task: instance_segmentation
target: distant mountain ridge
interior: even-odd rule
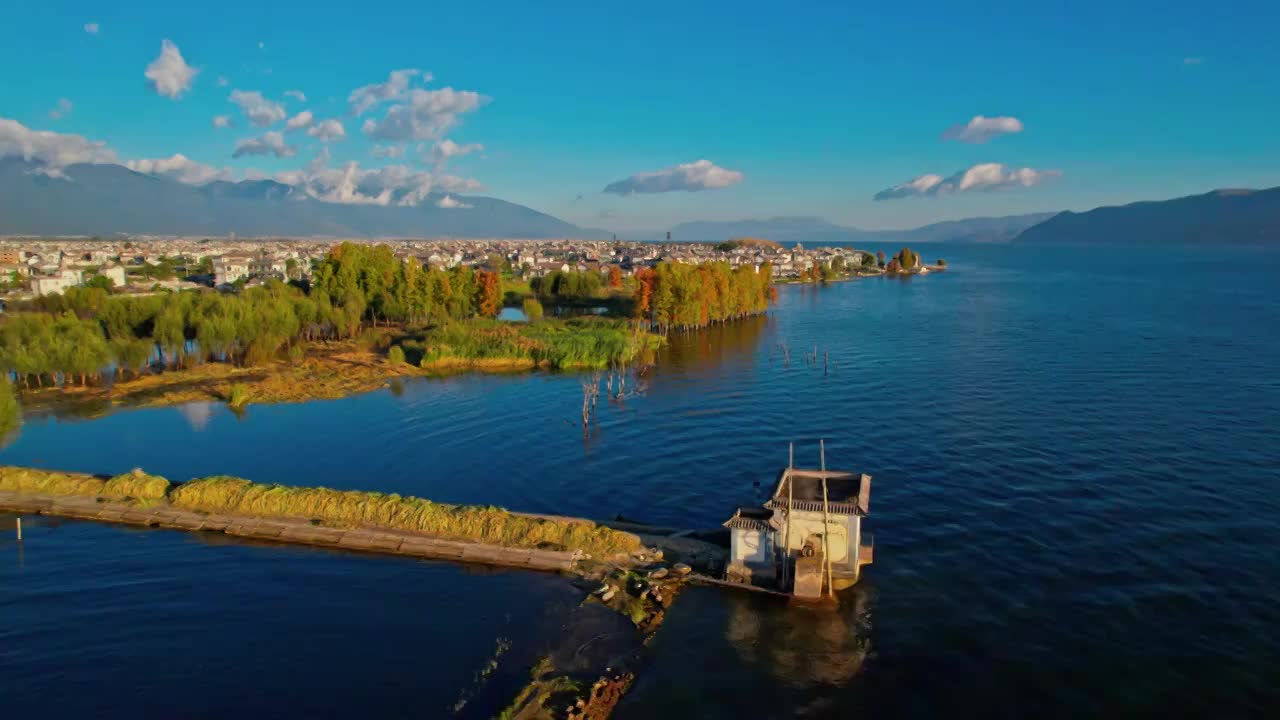
[[[1122,245],[1127,244],[1274,244],[1280,242],[1280,187],[1261,190],[1227,189],[1162,201],[1144,201],[1121,206],[1102,207],[1082,213],[1064,212],[1025,230],[1016,239],[1017,243]]]
[[[270,180],[233,182],[217,181],[196,187],[111,164],[74,164],[61,169],[62,178],[40,173],[38,165],[16,158],[0,159],[0,234],[67,235],[150,234],[224,236],[232,232],[244,236],[437,237],[607,238],[605,231],[583,228],[520,205],[491,197],[454,195],[457,200],[471,207],[458,209],[436,207],[442,194],[434,193],[417,206],[339,204],[316,200],[288,185]]]
[[[935,223],[912,229],[894,230],[868,230],[837,225],[819,217],[793,216],[732,221],[699,221],[680,224],[671,229],[672,240],[686,242],[714,242],[736,237],[760,237],[787,244],[800,242],[838,244],[865,242],[987,242],[991,243],[1008,242],[1029,227],[1053,217],[1056,213],[1049,212],[1001,217],[981,217]]]

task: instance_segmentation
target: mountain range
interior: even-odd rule
[[[111,164],[75,164],[62,168],[58,176],[40,172],[40,166],[16,158],[0,159],[0,234],[78,235],[153,234],[223,236],[233,232],[243,236],[446,237],[609,237],[603,230],[585,229],[517,204],[490,197],[453,195],[453,199],[465,207],[443,208],[436,205],[443,195],[435,192],[417,206],[328,203],[312,198],[288,185],[269,180],[230,182],[220,180],[196,187]]]
[[[914,229],[892,230],[868,230],[837,225],[818,217],[795,216],[756,220],[742,220],[722,222],[702,221],[683,223],[671,229],[672,240],[694,242],[714,242],[734,237],[762,237],[786,244],[798,243],[856,244],[860,242],[896,242],[917,243],[940,242],[1008,242],[1025,230],[1056,215],[1051,212],[1002,217],[981,217],[935,223]]]
[[[289,185],[271,180],[216,181],[196,186],[110,164],[72,164],[52,174],[38,164],[12,157],[0,158],[0,235],[164,235],[330,237],[487,237],[608,239],[610,231],[578,226],[518,204],[491,197],[452,195],[453,203],[440,203],[445,196],[434,192],[418,205],[385,205],[332,203],[319,200]],[[1280,188],[1222,190],[1164,201],[1141,202],[1086,211],[971,218],[900,230],[869,230],[838,225],[818,217],[796,216],[754,220],[684,222],[670,229],[672,240],[684,242],[717,242],[736,237],[762,237],[786,244],[801,242],[826,244],[964,242],[976,243],[1117,244],[1274,243],[1280,240]],[[628,239],[662,240],[667,231],[627,234]]]
[[[1280,187],[1262,190],[1227,189],[1162,201],[1138,202],[1122,206],[1102,207],[1082,213],[1063,212],[1025,230],[1015,239],[1018,243],[1143,245],[1162,244],[1177,245],[1200,244],[1272,244],[1280,242]]]

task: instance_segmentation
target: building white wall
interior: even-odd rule
[[[857,516],[843,515],[830,515],[828,540],[833,563],[845,562],[850,556],[849,551],[852,543],[857,543],[852,525],[858,521]],[[790,550],[797,550],[803,548],[806,538],[812,535],[824,535],[823,513],[817,512],[794,511],[792,515],[789,540],[785,530],[779,533],[780,542],[788,544]]]
[[[768,563],[773,561],[772,546],[770,538],[770,533],[759,530],[749,530],[733,527],[731,537],[731,562],[754,563]]]

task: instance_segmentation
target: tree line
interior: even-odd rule
[[[386,245],[344,243],[332,249],[316,267],[311,285],[273,280],[235,294],[204,292],[163,293],[147,296],[113,295],[103,288],[81,287],[11,306],[0,325],[0,366],[21,388],[37,388],[55,384],[90,384],[109,372],[134,377],[153,367],[176,368],[219,361],[248,367],[284,357],[301,360],[307,343],[355,337],[366,323],[441,324],[451,320],[496,316],[502,307],[502,282],[498,271],[459,266],[447,269],[424,267],[415,257],[400,261]],[[769,266],[731,268],[726,262],[692,265],[665,263],[638,271],[633,282],[632,317],[662,332],[698,327],[764,312],[776,295]],[[599,273],[553,273],[539,280],[535,290],[555,298],[588,296],[620,282],[620,272],[606,277]]]
[[[366,322],[414,322],[496,316],[501,307],[501,284],[497,273],[462,267],[449,270],[425,269],[413,258],[401,264],[387,247],[347,244],[334,248],[316,270],[315,283],[308,288],[273,280],[233,295],[210,292],[165,293],[140,297],[112,295],[102,288],[80,287],[12,306],[0,327],[0,367],[25,389],[53,384],[88,384],[112,369],[121,376],[136,376],[154,366],[177,368],[205,362],[223,362],[249,366],[284,357],[301,359],[305,343],[354,337]]]
[[[778,291],[772,284],[772,266],[767,262],[758,269],[748,266],[731,267],[728,262],[719,261],[698,264],[660,263],[654,269],[643,268],[636,273],[637,287],[634,300],[634,317],[648,320],[659,331],[697,328],[766,312],[770,303],[776,301]]]

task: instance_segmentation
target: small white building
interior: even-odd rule
[[[98,274],[111,279],[115,287],[124,287],[127,283],[126,273],[124,267],[113,264],[101,267],[98,271]]]
[[[215,279],[215,285],[231,284],[243,278],[249,277],[253,263],[251,258],[244,256],[234,256],[228,255],[214,258],[212,262]]]
[[[39,296],[63,292],[68,288],[82,284],[82,274],[80,270],[64,269],[53,274],[32,276],[31,288],[34,295]]]
[[[871,477],[865,474],[788,467],[782,472],[772,497],[761,507],[740,507],[724,525],[730,530],[731,548],[725,579],[739,583],[778,587],[799,597],[815,599],[826,593],[846,588],[858,582],[861,566],[872,563],[873,547],[869,538],[862,535],[861,520],[868,512]]]

